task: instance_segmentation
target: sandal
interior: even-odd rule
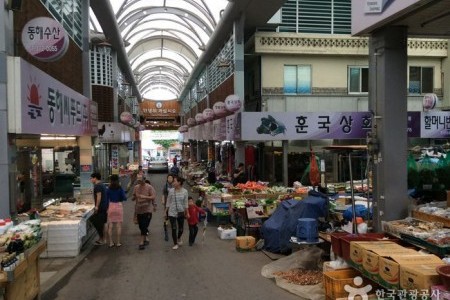
[[[115,243],[111,243],[113,244],[109,244],[109,248],[111,248],[115,246]]]
[[[119,243],[114,246],[118,247],[121,247],[122,245],[123,244]]]

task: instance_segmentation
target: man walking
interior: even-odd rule
[[[91,181],[94,186],[93,197],[94,195],[94,213],[89,219],[99,235],[99,239],[95,243],[95,245],[102,245],[106,243],[107,221],[107,216],[108,204],[106,194],[106,189],[105,185],[101,181],[101,174],[97,172],[91,173]]]

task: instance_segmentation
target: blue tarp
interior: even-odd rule
[[[296,235],[296,228],[299,218],[312,218],[316,219],[320,217],[326,218],[328,210],[328,202],[327,197],[322,194],[315,192],[310,192],[308,197],[302,200],[288,200],[282,201],[275,211],[267,221],[265,221],[262,227],[262,233],[264,240],[264,249],[274,253],[285,253],[291,251],[291,246],[289,242],[290,238]]]

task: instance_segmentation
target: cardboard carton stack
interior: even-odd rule
[[[436,271],[436,266],[445,264],[438,256],[430,254],[422,254],[416,251],[391,242],[383,242],[375,241],[373,242],[351,242],[350,251],[350,264],[369,278],[380,283],[384,286],[392,289],[415,290],[429,290],[432,285],[436,285],[440,283],[439,276]]]

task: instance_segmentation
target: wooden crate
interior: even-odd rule
[[[25,259],[12,271],[8,272],[0,272],[0,286],[4,286],[4,300],[13,300],[17,299],[30,300],[38,299],[40,291],[40,279],[39,256],[46,248],[46,240],[42,240],[26,252],[25,253]],[[2,273],[8,274],[7,282],[2,282]]]
[[[423,221],[434,222],[438,222],[443,223],[444,227],[450,227],[450,219],[444,217],[433,215],[415,210],[413,210],[412,213],[412,217]]]
[[[46,240],[42,239],[36,244],[36,245],[29,249],[25,251],[25,254],[28,260],[35,261],[39,257],[42,252],[44,252],[47,246],[47,244]]]

